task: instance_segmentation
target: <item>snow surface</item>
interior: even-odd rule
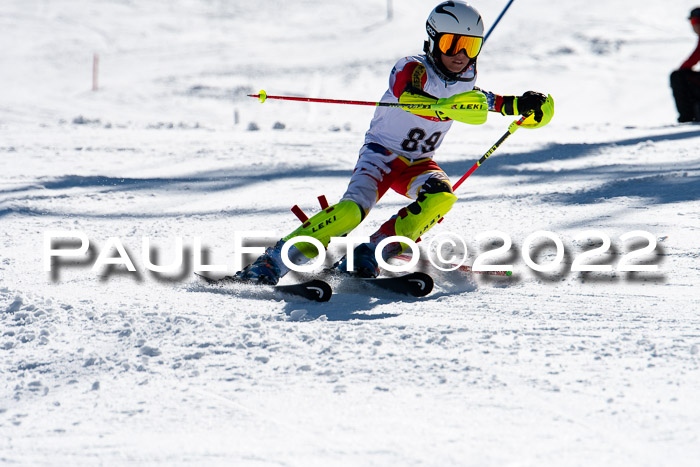
[[[499,260],[515,264],[512,278],[433,271],[437,286],[430,296],[416,301],[340,283],[330,303],[318,304],[243,287],[217,290],[200,285],[187,273],[166,277],[146,271],[141,255],[142,237],[150,237],[164,262],[174,255],[174,238],[183,237],[190,257],[193,237],[201,237],[211,262],[231,264],[233,231],[273,229],[281,236],[299,225],[288,209],[295,203],[314,213],[319,193],[334,202],[343,192],[372,112],[371,108],[268,101],[264,106],[244,95],[266,88],[269,94],[372,100],[383,94],[390,69],[399,57],[420,52],[431,1],[396,0],[391,22],[383,0],[328,2],[313,0],[250,2],[246,1],[3,0],[0,9],[0,465],[467,465],[484,466],[697,465],[700,458],[699,347],[700,126],[677,124],[667,76],[692,52],[696,40],[686,19],[694,1],[516,1],[486,45],[479,62],[479,86],[505,95],[535,89],[554,95],[556,118],[545,129],[517,131],[457,192],[459,200],[444,222],[425,237],[453,231],[467,238],[473,262],[477,233],[498,229],[513,238],[512,252]],[[573,273],[570,262],[595,243],[573,238],[591,228],[609,235],[614,246],[598,261],[616,266],[632,245],[619,237],[636,229],[650,232],[659,242],[649,260],[661,270],[656,273]],[[454,125],[436,159],[455,181],[503,132],[512,119],[492,115],[483,127]],[[83,264],[62,263],[52,274],[42,271],[43,233],[56,229],[85,231],[93,246]],[[525,238],[540,229],[557,233],[567,250],[560,270],[535,274],[519,256]],[[119,266],[98,275],[89,268],[111,236],[121,239],[136,264],[137,274]],[[407,201],[389,193],[356,232],[367,235]],[[489,27],[506,2],[475,1]],[[541,264],[553,259],[554,249],[539,244],[531,252]],[[91,91],[92,54],[99,54],[99,91]]]

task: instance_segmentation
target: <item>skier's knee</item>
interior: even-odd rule
[[[407,208],[410,212],[417,215],[424,210],[433,210],[442,211],[441,215],[446,214],[457,199],[453,192],[451,185],[445,180],[434,178],[429,178],[423,185],[419,191],[418,197],[415,202],[410,204]]]
[[[422,186],[419,192],[419,199],[421,194],[432,194],[445,192],[446,193],[453,193],[451,185],[445,180],[437,178],[429,178]]]
[[[443,216],[451,209],[457,199],[452,190],[451,186],[447,181],[434,178],[430,178],[422,187],[416,200],[405,208],[399,211],[396,223],[396,234],[415,240],[421,235],[438,223]]]
[[[411,214],[424,216],[434,214],[440,217],[444,216],[451,209],[457,198],[450,189],[449,191],[426,192],[420,195],[418,199],[406,207],[406,208]]]

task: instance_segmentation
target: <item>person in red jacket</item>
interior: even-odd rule
[[[700,37],[697,47],[688,59],[677,70],[672,73],[670,78],[671,86],[679,115],[678,121],[682,123],[685,122],[700,122],[700,72],[693,71],[693,67],[700,61]],[[692,10],[689,18],[695,33],[700,36],[700,7]]]

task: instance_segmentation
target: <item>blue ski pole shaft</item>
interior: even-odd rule
[[[484,42],[486,41],[492,32],[498,24],[509,8],[514,1],[515,0],[509,0],[508,4],[505,7],[495,21],[489,30],[484,38]]]

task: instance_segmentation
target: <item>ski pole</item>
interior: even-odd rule
[[[250,94],[248,97],[258,98],[262,104],[267,99],[274,99],[305,102],[320,103],[346,104],[357,105],[391,107],[414,109],[431,109],[441,107],[435,104],[419,104],[417,103],[409,104],[394,103],[386,102],[362,101],[350,100],[328,99],[312,98],[303,97],[281,96],[267,95],[265,91],[261,90],[259,94]]]
[[[515,0],[510,0],[497,18],[487,33],[484,38],[484,42],[487,42],[486,41],[490,35],[507,11],[513,2]]]
[[[480,165],[484,163],[493,152],[512,134],[517,130],[528,117],[531,114],[522,115],[518,120],[513,121],[509,126],[507,130],[491,148],[453,185],[453,191],[455,191]],[[495,272],[487,272],[487,274],[511,276],[513,271],[497,271]],[[468,272],[473,272],[469,266],[463,266],[458,269]],[[439,222],[443,221],[445,217],[442,217]]]
[[[508,129],[494,145],[453,185],[453,191],[455,191],[477,168],[486,161],[506,139],[518,129],[529,115],[528,114],[521,117],[509,125]]]

